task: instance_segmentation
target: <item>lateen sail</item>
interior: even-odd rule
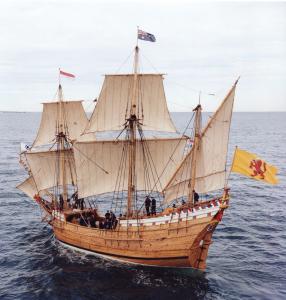
[[[199,193],[205,193],[223,188],[225,184],[227,152],[233,105],[236,83],[226,97],[219,108],[214,114],[204,129],[201,136],[200,145],[197,155],[196,164],[196,173],[195,190]],[[191,173],[191,151],[186,157],[170,181],[164,189],[165,195],[165,202],[169,202],[179,197],[189,195],[189,185]]]
[[[119,130],[123,130],[126,119],[130,117],[130,109],[133,85],[134,83],[134,74],[129,74],[127,75],[106,75],[99,99],[93,114],[87,127],[85,133],[100,131]],[[146,130],[172,132],[176,132],[176,129],[171,119],[167,106],[163,84],[163,76],[160,74],[138,74],[138,91],[136,107],[136,114],[142,124],[142,129]]]
[[[56,127],[59,123],[60,115],[60,102],[51,102],[47,103],[43,103],[43,110],[41,122],[38,132],[37,136],[34,142],[33,147],[54,143],[56,134]],[[62,101],[62,112],[65,124],[68,130],[68,135],[69,139],[74,140],[78,138],[83,131],[86,126],[88,121],[82,105],[82,101]]]
[[[126,155],[127,145],[128,141],[120,140],[115,142],[109,141],[77,142],[74,146],[74,152],[77,175],[77,182],[79,197],[86,197],[98,194],[110,192],[114,191],[116,184],[120,184],[121,190],[127,190],[128,180],[128,160],[124,165],[121,158]],[[156,139],[144,141],[145,145],[145,151],[149,151],[152,160],[147,167],[145,157],[142,147],[137,147],[136,162],[136,190],[146,190],[146,179],[144,176],[146,168],[152,169],[153,175],[155,171],[159,178],[157,183],[155,178],[151,184],[156,184],[156,189],[160,192],[179,165],[183,158],[183,154],[186,142],[186,138],[172,138],[168,139]],[[119,177],[118,173],[121,169],[121,183],[118,183]],[[138,140],[137,143],[143,143]]]
[[[26,156],[30,169],[35,181],[38,191],[40,191],[54,187],[58,185],[62,185],[62,176],[58,176],[59,169],[56,167],[59,163],[59,153],[54,150],[53,151],[33,152],[27,152]],[[66,184],[76,184],[76,178],[74,166],[74,160],[72,150],[64,150],[65,154],[65,164]]]

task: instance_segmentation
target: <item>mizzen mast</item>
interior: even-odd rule
[[[136,138],[137,122],[138,120],[136,114],[137,93],[138,71],[138,60],[139,48],[137,43],[135,48],[134,61],[134,77],[132,94],[130,111],[130,115],[128,121],[127,119],[128,125],[129,137],[129,163],[128,184],[128,188],[127,211],[127,217],[131,217],[133,213],[133,207],[135,191],[135,180],[136,146]]]
[[[197,154],[199,150],[201,137],[201,111],[202,109],[200,103],[192,110],[195,112],[194,129],[194,137],[193,150],[191,154],[191,176],[189,184],[188,204],[192,205],[194,201],[193,197],[194,195],[193,191],[195,187],[196,174]]]

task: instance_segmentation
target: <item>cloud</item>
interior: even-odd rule
[[[235,109],[239,111],[249,111],[286,110],[286,87],[285,83],[286,57],[286,3],[257,2],[212,2],[164,1],[91,1],[84,0],[58,1],[28,1],[13,0],[0,2],[0,98],[0,110],[40,110],[40,101],[54,97],[57,81],[57,71],[60,67],[77,75],[76,82],[64,82],[66,98],[92,99],[98,95],[102,81],[102,74],[115,72],[131,53],[136,41],[136,26],[155,34],[157,39],[156,43],[141,42],[141,70],[154,73],[154,69],[168,74],[165,81],[170,110],[187,110],[196,104],[199,90],[203,90],[202,99],[205,110],[213,110],[238,76],[241,75],[241,81],[238,87]],[[132,65],[132,56],[121,69],[121,72],[130,72]],[[215,97],[208,96],[209,91],[217,93]]]

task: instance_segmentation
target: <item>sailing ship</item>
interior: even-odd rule
[[[229,135],[237,80],[203,129],[202,126],[202,107],[199,103],[190,115],[192,134],[179,133],[175,127],[168,111],[163,82],[164,74],[147,74],[139,72],[139,48],[137,44],[134,53],[133,73],[105,75],[104,81],[97,103],[89,120],[84,111],[81,101],[64,100],[62,87],[59,83],[57,101],[44,103],[42,117],[38,133],[32,147],[20,153],[20,162],[27,169],[29,177],[17,187],[38,203],[45,212],[57,240],[64,244],[79,250],[85,250],[106,258],[128,263],[152,266],[169,267],[190,267],[204,270],[213,234],[229,204],[229,189],[227,183],[227,156]],[[150,214],[146,199],[152,200],[156,203],[156,210]],[[109,210],[104,216],[105,210],[109,204]],[[211,193],[218,195],[210,197]]]

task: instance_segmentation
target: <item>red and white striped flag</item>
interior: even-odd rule
[[[60,71],[60,75],[67,76],[65,77],[75,78],[75,75],[70,73],[65,72],[61,70]]]

